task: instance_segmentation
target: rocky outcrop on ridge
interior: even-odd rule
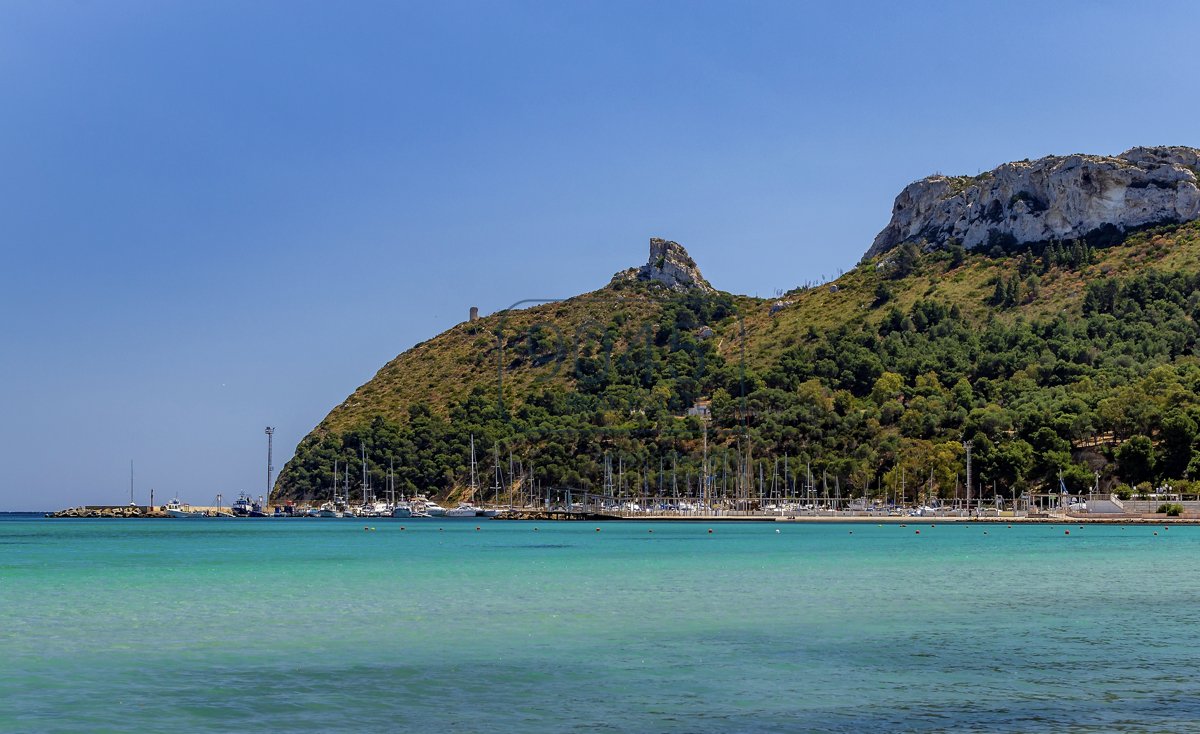
[[[647,264],[635,269],[626,270],[614,276],[614,281],[632,279],[659,283],[674,291],[681,292],[693,289],[711,293],[715,290],[702,275],[696,263],[683,246],[676,242],[657,238],[651,238],[649,258]]]
[[[969,248],[1076,239],[1107,230],[1123,231],[1152,224],[1177,223],[1200,219],[1200,150],[1175,145],[1171,147],[1136,147],[1117,156],[1069,155],[1006,163],[987,173],[972,177],[931,176],[908,185],[895,200],[891,220],[875,239],[866,257],[874,257],[908,241],[939,248],[955,242]]]

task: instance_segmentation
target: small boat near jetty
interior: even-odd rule
[[[411,512],[413,517],[442,517],[447,515],[447,509],[436,503],[424,497],[419,497],[410,503]]]
[[[231,507],[231,512],[234,516],[241,517],[249,517],[252,509],[252,498],[244,492],[240,492],[238,497]]]
[[[249,514],[250,517],[267,517],[269,516],[264,507],[263,498],[260,496],[257,501],[252,502]]]
[[[445,511],[445,517],[451,518],[472,517],[478,517],[482,511],[470,502],[463,502],[456,507]]]
[[[192,510],[190,505],[181,504],[177,498],[174,498],[164,506],[164,510],[170,517],[189,519],[205,517],[205,512],[198,510]]]

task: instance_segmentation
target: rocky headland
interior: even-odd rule
[[[1200,218],[1200,149],[1173,145],[1169,147],[1137,147],[1115,156],[1081,155],[1054,156],[1008,163],[974,177],[933,175],[907,185],[895,200],[891,220],[875,239],[865,257],[873,257],[905,243],[917,243],[934,249],[957,243],[966,249],[1080,239],[1101,235],[1118,236],[1126,231],[1150,225],[1187,222]]]

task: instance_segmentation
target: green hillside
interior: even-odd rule
[[[697,401],[711,401],[708,454],[723,476],[769,477],[787,455],[793,479],[799,466],[857,496],[900,486],[953,496],[962,471],[962,439],[972,439],[975,476],[1001,495],[1065,482],[1076,491],[1091,486],[1098,471],[1105,485],[1184,479],[1200,472],[1195,443],[1200,421],[1200,294],[1200,223],[1151,228],[1105,242],[1075,241],[972,252],[953,247],[926,252],[909,244],[862,263],[832,283],[791,292],[777,301],[693,290],[678,292],[656,284],[620,277],[596,292],[463,323],[397,357],[337,407],[303,441],[278,478],[275,499],[327,499],[334,459],[357,467],[360,446],[366,445],[374,487],[383,487],[389,464],[395,467],[397,490],[457,497],[468,478],[470,436],[476,437],[483,485],[491,484],[492,455],[501,454],[505,478],[534,476],[539,485],[601,489],[606,455],[621,469],[625,492],[657,486],[674,463],[680,484],[700,475],[703,422],[686,414]]]

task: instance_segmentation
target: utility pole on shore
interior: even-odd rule
[[[265,433],[268,439],[267,472],[266,503],[269,505],[271,491],[273,484],[273,466],[272,462],[273,446],[273,435],[275,428],[268,425],[265,429]]]

